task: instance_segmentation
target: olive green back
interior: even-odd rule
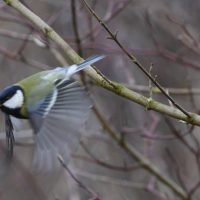
[[[47,71],[43,71],[35,74],[24,79],[15,85],[19,85],[23,90],[25,95],[25,103],[22,108],[21,113],[23,115],[28,118],[28,114],[27,110],[32,110],[36,109],[40,102],[44,100],[44,99],[54,88],[54,82],[58,79],[63,78],[63,76],[61,73],[57,73],[57,72],[53,70],[49,70]]]

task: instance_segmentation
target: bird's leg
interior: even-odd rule
[[[7,148],[7,153],[10,158],[13,154],[13,149],[15,141],[13,133],[13,126],[10,116],[7,114],[5,114],[5,126],[6,132]]]

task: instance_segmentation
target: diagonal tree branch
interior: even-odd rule
[[[101,25],[108,33],[110,35],[109,39],[112,39],[121,49],[135,65],[145,74],[154,85],[158,87],[161,92],[162,92],[164,96],[166,96],[169,101],[177,108],[181,111],[188,117],[190,118],[190,114],[183,108],[170,96],[169,95],[163,88],[155,79],[142,65],[137,59],[134,55],[130,54],[125,47],[121,44],[117,38],[117,31],[115,34],[111,32],[107,25],[105,24],[89,5],[85,0],[81,0],[87,8],[89,11],[97,20]]]
[[[120,146],[135,160],[145,169],[152,174],[159,180],[164,184],[170,188],[175,193],[180,197],[185,200],[187,200],[189,199],[187,193],[178,185],[173,181],[166,176],[154,165],[146,158],[135,149],[132,145],[127,142],[126,143],[122,137],[121,139],[121,135],[109,125],[107,121],[105,120],[97,109],[94,110],[94,111],[101,123],[107,131],[108,133],[118,144]]]
[[[141,105],[150,110],[154,110],[161,113],[186,122],[191,124],[200,126],[200,116],[194,113],[188,113],[190,117],[186,116],[183,112],[178,109],[166,105],[154,100],[150,99],[131,90],[127,88],[123,85],[109,80],[105,78],[102,74],[91,67],[90,67],[85,70],[88,76],[92,78],[96,83],[102,87],[107,89],[123,97]],[[17,0],[4,0],[5,3],[19,11],[19,12],[29,20],[41,31],[48,37],[54,41],[65,53],[67,58],[76,63],[83,61],[83,60],[57,33],[47,24],[39,17],[27,8],[20,2]]]

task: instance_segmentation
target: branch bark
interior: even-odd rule
[[[194,113],[187,112],[191,116],[189,117],[182,112],[178,109],[172,107],[161,103],[152,99],[150,99],[127,88],[123,85],[109,80],[105,78],[102,74],[91,67],[88,67],[85,71],[89,77],[93,79],[98,85],[115,93],[116,94],[143,106],[149,110],[153,110],[163,114],[167,115],[176,119],[181,120],[194,125],[200,126],[200,116]],[[23,5],[20,1],[16,0],[4,0],[5,3],[18,11],[25,17],[29,20],[41,31],[48,37],[56,43],[65,53],[67,58],[73,62],[78,63],[84,60],[66,43],[64,39],[63,39],[48,25],[39,17],[30,10]]]

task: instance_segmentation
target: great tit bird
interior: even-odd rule
[[[65,162],[68,162],[71,153],[78,145],[81,131],[90,111],[91,101],[86,91],[78,82],[71,78],[72,75],[94,63],[106,57],[102,55],[96,55],[91,57],[90,57],[81,63],[72,65],[68,67],[58,67],[52,70],[48,70],[37,73],[13,85],[6,88],[0,92],[0,109],[5,113],[6,135],[9,155],[13,153],[14,138],[13,133],[13,128],[10,116],[23,119],[28,119],[33,130],[35,142],[35,152],[33,162],[33,166],[38,172],[45,168],[47,170],[60,165],[57,156],[62,156]]]

